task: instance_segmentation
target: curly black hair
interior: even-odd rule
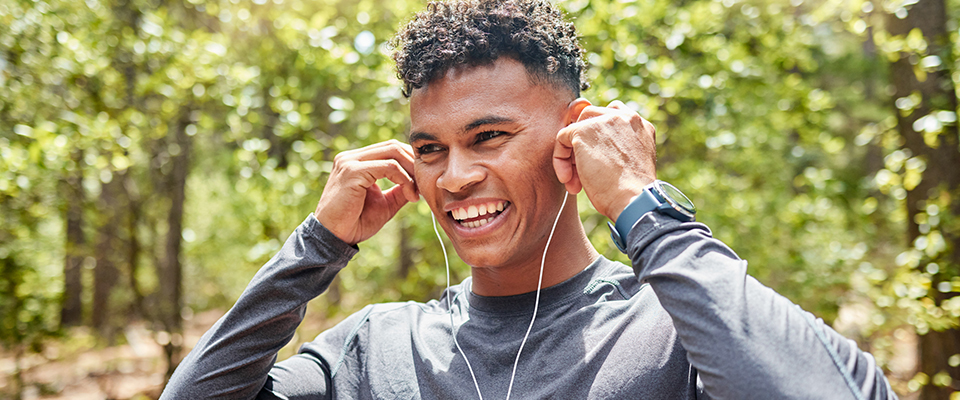
[[[419,13],[403,28],[398,32],[392,43],[396,50],[393,56],[397,66],[398,77],[403,81],[403,93],[408,98],[413,90],[422,87],[445,74],[450,68],[463,65],[474,66],[491,64],[501,56],[512,57],[522,63],[530,76],[538,82],[548,82],[571,90],[576,97],[590,86],[585,75],[586,66],[574,23],[564,21],[563,13],[548,0],[451,0],[430,2],[425,11]]]

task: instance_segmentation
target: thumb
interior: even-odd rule
[[[408,193],[404,192],[410,190],[404,186],[408,185],[396,185],[382,192],[386,201],[387,209],[387,213],[390,219],[406,204],[411,201]]]
[[[553,155],[553,165],[558,180],[565,185],[568,192],[572,194],[579,193],[582,187],[580,183],[579,176],[576,166],[576,161],[574,149],[574,131],[570,126],[561,130],[558,134],[555,143]]]

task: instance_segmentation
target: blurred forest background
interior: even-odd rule
[[[392,33],[426,4],[407,0],[0,0],[0,398],[156,398],[166,376],[203,331],[233,303],[255,272],[314,209],[335,153],[404,135],[409,115],[389,56]],[[560,3],[580,29],[594,87],[583,95],[596,104],[621,99],[658,126],[659,176],[683,189],[701,209],[698,218],[749,262],[750,273],[872,351],[903,398],[960,399],[960,155],[957,122],[957,87],[960,82],[960,0],[568,0]],[[442,255],[431,228],[428,207],[422,202],[407,207],[363,248],[327,293],[311,303],[306,322],[280,357],[367,302],[432,299],[444,288]],[[608,257],[628,262],[611,244],[604,221],[580,195],[582,217],[595,246]],[[454,262],[454,282],[468,276],[469,268]]]

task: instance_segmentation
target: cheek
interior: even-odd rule
[[[422,194],[425,190],[429,190],[429,181],[426,176],[424,169],[419,164],[415,164],[412,178],[421,192]]]
[[[524,147],[524,151],[520,156],[522,160],[523,169],[527,171],[532,177],[536,177],[538,181],[546,180],[550,182],[556,181],[559,182],[556,177],[553,167],[553,152],[554,148],[553,141],[539,140]]]
[[[436,181],[439,175],[434,170],[438,168],[431,166],[418,163],[414,163],[413,178],[421,195],[426,199],[430,200],[432,197],[436,190]]]

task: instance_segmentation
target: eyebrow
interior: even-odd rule
[[[487,125],[492,125],[504,123],[514,122],[514,120],[506,117],[494,116],[487,116],[478,119],[464,126],[463,132],[467,132],[475,129],[482,126]]]
[[[430,141],[436,140],[436,136],[425,132],[414,132],[409,135],[408,140],[409,143],[413,143],[417,141],[423,140]]]
[[[461,133],[465,133],[483,126],[514,122],[512,118],[497,116],[486,116],[477,119],[467,124],[462,128]],[[414,132],[409,135],[408,140],[411,143],[421,140],[437,140],[436,136],[432,134],[424,132]]]

